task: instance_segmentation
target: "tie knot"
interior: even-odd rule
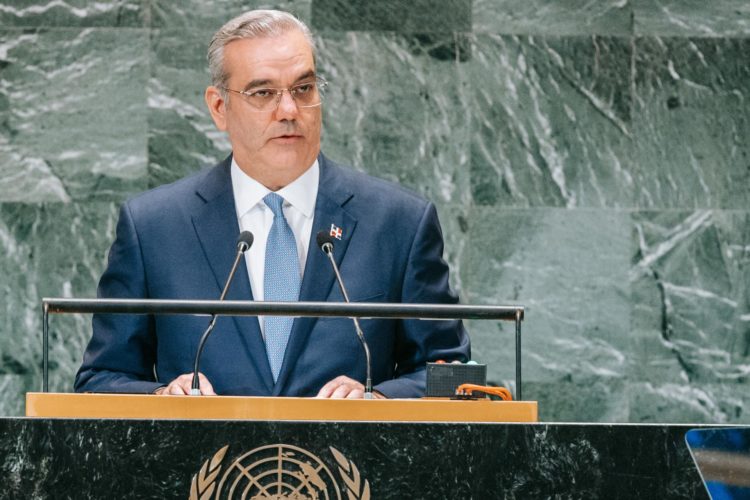
[[[278,216],[283,217],[282,207],[284,200],[284,198],[277,194],[273,192],[271,192],[263,198],[264,203],[270,208],[276,218]]]

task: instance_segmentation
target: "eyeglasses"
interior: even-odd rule
[[[328,84],[322,77],[317,76],[314,80],[300,83],[288,88],[261,88],[239,91],[223,87],[222,90],[238,94],[242,96],[250,104],[252,111],[265,112],[274,111],[279,105],[283,92],[288,91],[298,108],[308,108],[320,106],[322,101],[322,97]]]

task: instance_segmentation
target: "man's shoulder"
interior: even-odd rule
[[[371,208],[379,207],[388,207],[399,210],[410,209],[417,209],[422,210],[430,202],[418,193],[395,182],[374,176],[356,169],[350,166],[341,164],[324,157],[326,173],[320,183],[326,182],[325,178],[334,180],[338,190],[352,195],[352,199]]]
[[[142,210],[151,209],[161,210],[169,206],[180,204],[189,203],[193,200],[198,201],[200,195],[212,197],[219,191],[230,188],[228,162],[225,160],[215,165],[205,167],[199,171],[177,180],[148,190],[135,195],[129,198],[126,203],[133,209],[138,209]]]

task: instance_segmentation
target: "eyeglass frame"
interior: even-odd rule
[[[295,88],[299,86],[308,84],[308,82],[302,82],[286,88],[263,87],[252,90],[244,90],[240,91],[224,87],[217,87],[221,90],[234,93],[245,97],[249,97],[254,93],[260,91],[270,91],[274,92],[276,98],[275,107],[267,109],[262,109],[254,108],[253,112],[269,112],[277,110],[284,92],[287,91],[297,107],[306,109],[321,106],[323,93],[329,82],[319,75],[314,76],[315,87],[320,97],[320,102],[310,105],[302,105],[295,99]]]

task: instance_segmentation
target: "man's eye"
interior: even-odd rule
[[[275,94],[274,93],[271,89],[257,89],[259,90],[252,91],[248,93],[248,96],[252,98],[266,98],[270,97]]]
[[[315,85],[311,83],[307,83],[305,84],[301,84],[295,87],[294,88],[294,93],[302,95],[308,93],[313,90],[314,86]]]

